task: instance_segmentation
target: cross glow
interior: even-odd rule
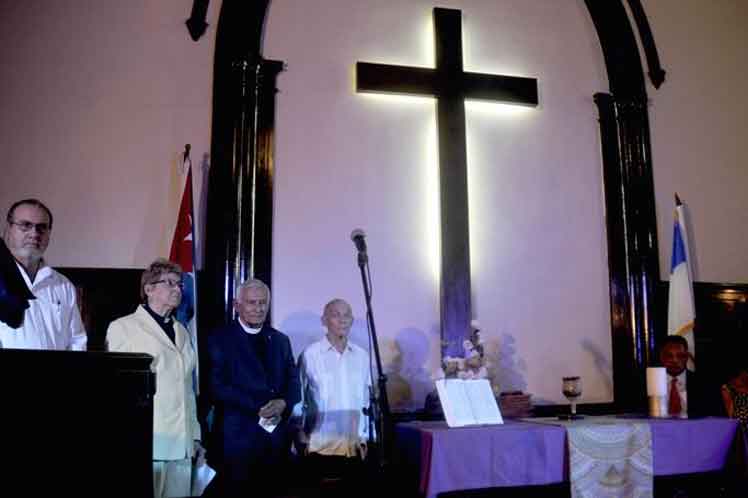
[[[426,147],[424,156],[425,160],[425,187],[426,195],[424,201],[424,225],[427,254],[424,259],[427,263],[429,274],[433,276],[435,284],[439,284],[441,268],[440,262],[441,256],[440,216],[439,183],[439,173],[436,119],[436,112],[434,112],[426,131],[425,143]]]
[[[512,104],[474,100],[466,100],[465,105],[466,113],[475,113],[479,115],[498,117],[507,117],[518,118],[530,115],[534,108],[528,106]]]
[[[423,228],[422,236],[425,241],[424,270],[433,277],[435,283],[439,284],[441,268],[440,261],[441,256],[439,163],[437,138],[436,109],[436,101],[435,97],[408,95],[360,93],[368,99],[376,99],[384,103],[402,106],[420,106],[429,101],[434,108],[434,112],[425,130],[422,142],[425,146],[422,165],[424,178],[424,195],[422,212]],[[470,139],[470,116],[479,120],[483,118],[497,119],[509,118],[513,120],[525,118],[533,108],[528,106],[475,100],[465,100],[468,173],[468,186],[480,187],[480,179],[470,172],[480,168],[470,168],[471,163],[477,165],[486,160],[485,155]],[[422,61],[427,60],[430,68],[435,68],[435,51],[433,21],[431,11],[424,12],[421,36]],[[482,254],[471,243],[471,273],[479,272]],[[480,217],[479,209],[475,209],[475,201],[470,201],[469,216],[469,225],[475,226]],[[414,64],[398,60],[397,54],[393,54],[381,63],[414,66]],[[463,53],[468,52],[468,37],[463,33]],[[483,71],[470,68],[474,72],[494,73],[497,71]]]
[[[359,93],[358,95],[362,96],[368,99],[380,100],[384,103],[396,104],[404,106],[421,106],[425,103],[432,103],[434,106],[436,101],[434,97],[425,96],[405,95],[395,94],[373,93]]]

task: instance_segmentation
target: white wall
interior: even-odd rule
[[[389,364],[396,352],[406,356],[401,374],[411,381],[412,408],[421,405],[430,372],[438,366],[438,191],[434,100],[364,96],[354,92],[353,69],[356,61],[433,66],[432,2],[383,0],[367,4],[328,0],[325,9],[300,8],[301,2],[276,0],[270,8],[264,55],[288,62],[279,82],[274,286],[287,290],[275,298],[275,318],[303,344],[307,336],[319,335],[315,314],[329,297],[341,295],[351,300],[359,316],[365,311],[349,232],[358,225],[367,231],[375,288],[375,317]],[[466,70],[535,77],[539,79],[540,107],[531,109],[472,103],[468,108],[468,148],[474,314],[484,328],[495,363],[511,341],[516,353],[503,358],[517,365],[515,385],[499,378],[503,388],[528,388],[542,399],[559,400],[561,375],[582,374],[590,401],[610,400],[610,345],[607,270],[597,124],[592,94],[605,89],[604,72],[591,23],[582,6],[573,3],[509,1],[499,10],[495,1],[442,2],[442,6],[462,9]],[[307,258],[299,258],[297,245],[301,234]]]
[[[690,233],[695,280],[718,282],[748,282],[748,146],[748,97],[745,92],[748,73],[748,3],[743,0],[719,0],[715,2],[696,0],[673,1],[650,0],[643,2],[650,20],[666,75],[666,81],[658,91],[649,86],[651,127],[662,277],[668,280],[672,239],[673,193],[677,191],[687,205],[691,227]]]
[[[265,36],[265,56],[289,63],[279,79],[274,281],[275,323],[292,334],[296,350],[321,333],[318,320],[322,304],[334,295],[349,298],[357,315],[363,317],[363,303],[350,230],[361,226],[368,234],[375,290],[373,310],[399,408],[419,407],[438,359],[437,186],[433,100],[372,97],[353,93],[355,61],[430,66],[432,61],[430,2],[419,0],[322,1],[273,0]],[[593,93],[607,90],[605,70],[594,28],[581,0],[466,0],[439,2],[440,6],[462,9],[465,65],[468,70],[536,77],[539,81],[540,106],[516,112],[501,106],[468,106],[468,152],[475,317],[482,323],[503,386],[526,388],[541,400],[560,401],[559,376],[572,373],[583,375],[587,401],[611,399],[607,272],[598,135]],[[173,161],[187,142],[192,144],[196,168],[209,151],[213,48],[220,1],[211,2],[208,34],[196,44],[189,39],[184,26],[190,3],[176,0],[95,0],[0,2],[0,149],[2,153],[0,207],[27,195],[46,200],[57,216],[48,260],[60,266],[141,267],[167,250],[179,189]],[[744,162],[748,98],[744,90],[748,7],[740,0],[652,0],[644,2],[668,79],[659,91],[650,88],[654,170],[662,273],[667,276],[673,191],[678,191],[690,206],[698,280],[748,282],[748,241],[745,234],[748,178]],[[196,169],[196,198],[202,199],[202,169]],[[356,321],[355,339],[364,341],[363,320]]]
[[[197,45],[188,36],[183,22],[189,15],[189,4],[176,0],[131,0],[126,2],[98,0],[32,0],[21,2],[3,1],[0,22],[0,110],[0,150],[2,154],[3,181],[0,185],[0,204],[4,210],[14,200],[30,196],[42,198],[54,212],[57,221],[47,259],[54,265],[100,267],[142,267],[159,255],[167,256],[179,193],[175,162],[185,143],[191,143],[196,167],[210,146],[210,106],[212,78],[213,30]],[[202,177],[196,169],[197,194],[201,190]],[[218,4],[210,8],[217,13]]]

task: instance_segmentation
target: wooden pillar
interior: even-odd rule
[[[248,2],[237,0],[223,1],[218,27],[215,56],[211,153],[211,167],[208,180],[205,257],[200,283],[200,329],[206,332],[233,319],[232,303],[236,286],[249,277],[262,278],[270,287],[271,263],[273,162],[273,140],[276,76],[282,69],[282,62],[264,60],[260,53],[262,30],[269,1]]]
[[[610,92],[595,94],[600,124],[609,262],[612,346],[613,350],[614,403],[619,410],[646,410],[645,368],[653,362],[655,353],[655,337],[665,332],[656,328],[656,310],[655,289],[660,280],[649,123],[644,75],[637,43],[626,11],[621,0],[585,0],[599,38],[607,69]]]
[[[659,278],[658,253],[648,121],[645,101],[629,98],[620,103],[611,94],[596,94],[595,99],[600,117],[603,169],[606,208],[610,283],[611,325],[613,352],[615,404],[622,409],[639,409],[644,407],[646,396],[644,371],[655,360],[655,293]]]

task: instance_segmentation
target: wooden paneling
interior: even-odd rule
[[[717,388],[726,381],[729,370],[739,361],[744,361],[748,351],[748,284],[695,282],[694,292],[696,311],[696,319],[694,332],[696,355],[696,369],[699,374],[706,376],[713,387]],[[657,295],[658,311],[659,329],[666,330],[667,322],[668,281],[660,282]]]
[[[88,349],[92,351],[105,351],[105,338],[108,325],[115,319],[132,313],[139,304],[140,280],[143,269],[78,268],[57,268],[58,271],[68,277],[78,290],[79,304],[81,314],[88,336]]]

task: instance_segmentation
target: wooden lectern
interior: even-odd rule
[[[151,355],[97,352],[14,350],[0,348],[0,425],[3,435],[0,445],[0,495],[54,497],[71,496],[152,497],[152,456],[153,396],[155,392],[155,375],[150,371]]]

